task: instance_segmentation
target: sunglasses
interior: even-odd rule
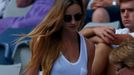
[[[78,13],[74,15],[65,15],[64,17],[64,21],[67,22],[71,22],[73,18],[73,16],[75,21],[80,21],[81,20],[83,15],[79,13]]]

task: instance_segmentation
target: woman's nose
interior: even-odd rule
[[[74,17],[72,17],[71,23],[74,24],[76,23],[76,21]]]

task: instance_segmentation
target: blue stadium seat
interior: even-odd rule
[[[12,62],[10,54],[10,49],[8,44],[6,43],[0,43],[0,63],[1,65],[12,64]]]
[[[24,68],[28,62],[31,57],[31,52],[29,48],[29,43],[28,45],[29,41],[23,41],[15,45],[12,55],[13,63],[16,64],[21,63],[22,64],[21,69],[21,70],[24,69]]]
[[[3,32],[5,33],[0,34],[0,42],[5,42],[11,44],[13,44],[17,38],[20,38],[16,35],[22,34],[26,34],[31,31],[32,28],[10,28],[5,31]]]

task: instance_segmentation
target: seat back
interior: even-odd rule
[[[18,38],[20,37],[16,35],[19,34],[17,35],[22,34],[26,34],[30,32],[32,28],[10,28],[8,29],[1,34],[0,33],[1,38],[0,36],[0,42],[5,42],[11,44],[13,44],[14,41],[18,39],[16,38]]]
[[[12,64],[12,62],[10,58],[12,57],[8,54],[10,53],[9,46],[7,43],[0,43],[0,64],[3,65]]]
[[[13,51],[12,57],[14,64],[21,63],[22,65],[21,69],[25,69],[24,68],[29,61],[31,57],[31,52],[29,48],[28,41],[23,41],[15,45],[15,47]]]
[[[7,65],[0,65],[0,75],[19,75],[20,71],[21,64],[19,63],[20,64]]]

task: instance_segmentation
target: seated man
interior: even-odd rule
[[[44,17],[45,17],[47,13],[53,4],[54,2],[54,0],[17,0],[16,2],[18,7],[25,7],[31,4],[32,4],[32,7],[25,16],[17,17],[9,17],[1,19],[0,20],[0,33],[1,33],[5,30],[9,28],[21,28],[30,27],[34,27],[40,23],[40,22],[43,18]]]
[[[85,21],[86,23],[91,22],[107,22],[120,21],[120,24],[121,22],[122,23],[121,20],[120,14],[120,10],[118,5],[113,5],[113,4],[112,0],[94,0],[96,1],[92,1],[94,2],[92,3],[90,8],[92,9],[88,9],[87,12],[86,20]],[[121,24],[121,28],[122,27],[124,27],[122,25],[123,24]]]
[[[134,11],[134,5],[133,7],[134,1],[134,0],[119,0],[120,2],[120,11],[121,9],[120,15],[121,13],[121,18],[123,25],[125,28],[116,30],[115,33],[117,34],[121,34],[132,35],[130,36],[134,37],[134,13],[133,9]],[[108,62],[108,56],[110,51],[106,50],[99,51],[99,50],[97,51],[96,49],[95,53],[94,62],[93,61],[94,65],[92,65],[94,69],[95,74],[93,75],[101,75],[105,73],[107,69],[109,63]],[[82,30],[84,31],[82,32],[86,32],[82,34],[86,35],[84,36],[88,36],[88,32],[90,29],[91,28],[87,28]],[[108,71],[108,74],[112,75],[116,75],[114,74],[115,72],[112,67],[111,70]],[[116,39],[117,41],[117,36],[114,36],[114,39],[113,39],[109,42],[106,43],[109,44],[107,45],[112,44],[113,40],[114,40]],[[108,30],[106,30],[105,30],[106,33],[103,33],[105,34],[101,37],[106,37],[106,35],[104,35],[108,32],[107,31],[109,32],[107,33],[111,33],[112,32]],[[105,39],[101,38],[104,40],[108,40],[109,39]],[[101,69],[100,71],[100,66],[101,67],[104,67],[102,68]],[[100,62],[95,62],[98,61]],[[126,37],[125,39],[127,39]],[[105,63],[107,64],[104,64]]]

